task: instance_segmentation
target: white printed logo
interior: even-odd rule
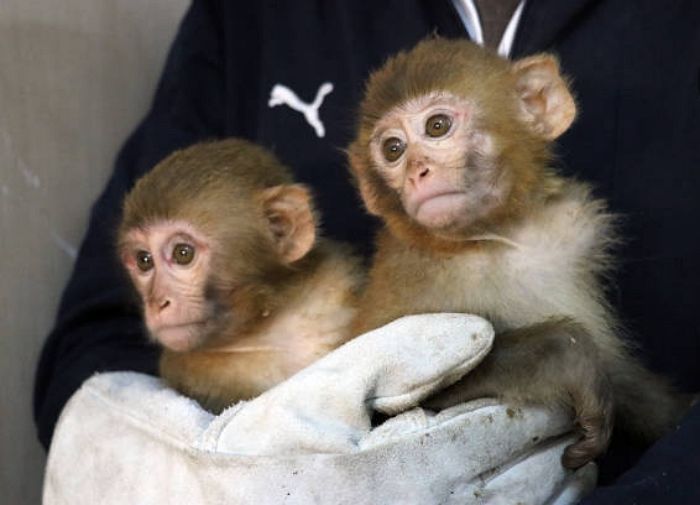
[[[269,108],[284,104],[288,105],[292,109],[302,113],[306,120],[313,129],[318,137],[321,138],[325,136],[325,128],[319,117],[319,109],[326,95],[333,91],[333,84],[329,82],[324,82],[320,87],[313,102],[308,104],[300,100],[296,94],[289,88],[281,84],[277,84],[273,86],[268,103]]]

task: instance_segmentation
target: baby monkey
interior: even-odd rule
[[[217,413],[238,400],[252,398],[285,379],[350,338],[349,324],[355,313],[357,294],[364,277],[360,263],[343,246],[317,236],[317,221],[309,189],[293,182],[289,171],[271,153],[245,140],[232,139],[198,144],[170,155],[136,183],[125,199],[118,237],[119,256],[141,298],[145,325],[151,338],[163,346],[159,372],[168,384],[199,401],[206,408]]]
[[[555,57],[540,53],[511,63],[467,41],[432,39],[418,44],[413,50],[396,55],[370,77],[361,107],[358,133],[348,152],[352,171],[367,209],[385,221],[353,331],[357,335],[404,315],[425,312],[466,312],[480,315],[492,321],[497,333],[493,351],[474,371],[427,404],[437,408],[489,395],[511,402],[530,402],[571,407],[583,437],[565,450],[563,465],[575,469],[607,449],[615,413],[622,424],[649,439],[658,437],[675,423],[685,405],[665,384],[634,359],[619,336],[619,327],[600,281],[611,265],[610,247],[616,240],[614,221],[602,201],[593,198],[587,185],[558,176],[550,167],[550,143],[568,129],[576,114],[576,106]]]

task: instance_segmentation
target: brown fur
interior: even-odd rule
[[[216,412],[239,400],[256,396],[349,339],[348,324],[354,314],[357,294],[364,275],[359,262],[341,245],[316,237],[316,219],[309,190],[293,182],[289,171],[270,153],[247,141],[233,139],[194,145],[169,156],[138,182],[126,198],[119,234],[119,251],[144,302],[144,315],[153,314],[161,303],[150,306],[150,297],[168,296],[182,304],[181,312],[189,309],[206,317],[206,324],[189,333],[185,350],[171,350],[157,327],[145,318],[151,337],[165,346],[160,363],[161,376],[171,385]],[[156,267],[146,276],[133,266],[132,255],[162,227],[164,234],[179,232],[184,226],[197,236],[197,256],[203,264],[194,263],[192,269],[173,267],[185,281],[174,280],[167,286],[167,267],[152,250]]]
[[[387,226],[379,235],[370,277],[352,332],[359,334],[404,315],[426,312],[468,312],[488,318],[498,331],[494,349],[481,366],[428,404],[438,408],[482,396],[496,396],[509,401],[571,406],[584,437],[566,450],[563,461],[567,467],[577,467],[601,453],[608,445],[615,411],[624,424],[651,440],[670,428],[684,407],[664,382],[635,362],[620,337],[620,328],[605,298],[601,280],[610,267],[610,246],[615,243],[614,219],[585,185],[557,176],[549,167],[550,141],[566,130],[575,117],[575,105],[553,57],[540,54],[512,64],[468,42],[432,39],[392,58],[369,79],[356,138],[348,150],[351,169],[369,211],[381,217]],[[492,209],[482,217],[476,204],[469,208],[476,217],[454,218],[449,226],[433,226],[411,214],[405,203],[419,187],[449,180],[465,196],[476,187],[464,181],[485,167],[496,176],[476,182],[488,190]],[[439,142],[413,134],[412,119],[423,115],[415,100],[445,93],[454,106],[455,133]],[[383,136],[390,135],[420,140],[407,143],[403,161],[389,163],[377,157],[375,145]],[[456,153],[441,154],[442,143],[458,151],[483,150],[476,158],[465,153],[463,166],[440,166],[438,160]],[[405,167],[424,162],[423,178],[412,182]],[[481,143],[454,145],[455,139],[482,138]]]

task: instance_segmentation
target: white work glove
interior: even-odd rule
[[[320,504],[545,503],[571,503],[593,484],[596,472],[590,466],[574,475],[564,470],[559,460],[566,445],[572,442],[570,419],[563,413],[537,408],[509,408],[489,399],[466,403],[435,414],[414,407],[427,395],[458,380],[488,354],[493,341],[493,329],[484,319],[458,314],[408,316],[355,339],[254,400],[239,403],[215,417],[153,378],[126,372],[99,375],[89,381],[74,396],[62,413],[48,459],[44,504],[160,504],[165,503]],[[370,419],[374,410],[396,415],[372,430]]]

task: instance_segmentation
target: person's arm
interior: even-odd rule
[[[223,97],[224,81],[221,60],[220,32],[217,22],[220,18],[214,3],[195,0],[183,22],[171,50],[150,112],[126,143],[117,159],[114,171],[105,190],[93,207],[88,229],[70,279],[61,301],[55,325],[44,346],[37,369],[34,394],[34,416],[41,443],[48,449],[56,422],[64,405],[82,382],[96,372],[112,370],[131,370],[155,374],[158,349],[147,343],[138,312],[131,303],[132,295],[125,276],[116,259],[114,240],[122,199],[136,179],[173,150],[203,139],[223,136]]]

